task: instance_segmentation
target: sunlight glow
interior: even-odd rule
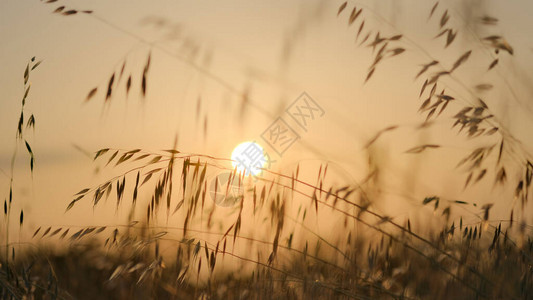
[[[253,142],[243,142],[236,146],[231,155],[232,163],[233,168],[237,168],[238,172],[242,173],[244,172],[246,176],[250,175],[257,176],[262,173],[262,169],[266,163],[266,159],[263,148],[257,143]]]

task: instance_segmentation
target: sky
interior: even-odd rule
[[[285,110],[305,91],[325,110],[323,117],[318,118],[305,130],[297,129],[301,139],[280,156],[267,147],[276,161],[272,169],[290,173],[299,163],[309,168],[308,180],[316,180],[316,167],[329,161],[338,184],[364,179],[367,168],[368,153],[363,147],[378,131],[392,125],[401,125],[394,133],[385,135],[373,149],[372,156],[383,169],[385,201],[377,205],[379,210],[395,212],[394,217],[416,216],[411,209],[418,208],[425,194],[442,194],[451,199],[468,198],[481,204],[494,201],[509,191],[494,192],[481,185],[465,192],[461,188],[465,175],[453,167],[476,144],[450,130],[450,116],[443,115],[430,130],[416,130],[425,117],[417,113],[420,102],[418,95],[422,81],[413,79],[420,65],[438,56],[449,65],[467,49],[473,49],[472,56],[450,87],[461,92],[461,84],[468,86],[489,82],[496,86],[491,93],[479,95],[497,112],[497,116],[531,154],[533,143],[530,133],[533,109],[531,82],[533,43],[530,14],[533,4],[529,1],[471,1],[442,1],[433,20],[426,20],[434,1],[356,1],[337,18],[337,10],[343,1],[92,1],[59,1],[55,2],[3,0],[0,4],[0,86],[3,90],[0,105],[0,196],[8,196],[12,152],[18,147],[14,178],[17,203],[31,218],[30,229],[37,224],[61,224],[108,222],[116,216],[113,210],[105,209],[84,213],[92,206],[88,203],[64,215],[64,209],[76,191],[100,183],[119,171],[111,169],[95,172],[98,165],[88,156],[101,148],[161,150],[171,148],[177,135],[179,149],[184,152],[199,153],[228,158],[235,146],[244,141],[261,140],[261,135],[278,117],[289,118]],[[404,33],[401,45],[407,52],[381,64],[369,82],[363,84],[372,58],[371,49],[354,43],[358,25],[348,26],[348,15],[354,4],[364,8],[366,26],[387,36]],[[31,88],[25,112],[36,116],[35,132],[27,131],[25,138],[35,152],[35,170],[33,176],[28,172],[28,157],[23,145],[15,142],[15,131],[20,112],[24,69],[32,56],[43,63],[30,74]],[[491,53],[475,39],[490,34],[503,35],[514,48],[514,56],[502,54],[496,74],[483,71],[491,61]],[[444,7],[448,8],[452,16],[450,22],[460,33],[456,42],[445,50],[441,41],[434,39]],[[109,101],[105,101],[105,88],[112,74],[119,71],[126,61],[125,75],[133,75],[132,89],[126,97],[123,79]],[[447,151],[410,156],[404,152],[421,143],[442,144]],[[146,98],[140,94],[140,75],[150,54],[151,59]],[[93,10],[92,14],[61,15],[52,13],[60,5],[79,10]],[[497,26],[480,26],[476,20],[486,14],[500,19]],[[87,93],[96,86],[98,93],[86,103]],[[511,204],[501,200],[496,207],[502,211]]]

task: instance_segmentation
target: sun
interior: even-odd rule
[[[267,160],[265,156],[263,148],[257,143],[248,141],[238,144],[234,149],[231,155],[232,164],[233,168],[237,168],[237,172],[244,173],[246,177],[250,175],[257,176],[262,173],[262,169],[265,165]]]

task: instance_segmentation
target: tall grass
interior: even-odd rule
[[[368,48],[373,57],[363,82],[367,82],[378,76],[382,64],[393,64],[397,57],[412,52],[423,59],[421,68],[410,74],[420,86],[418,111],[422,114],[418,128],[432,127],[435,119],[447,116],[451,126],[470,139],[478,139],[486,145],[469,150],[458,164],[466,173],[464,183],[457,189],[465,189],[492,176],[494,185],[512,186],[516,206],[510,208],[508,220],[491,220],[492,203],[477,207],[474,201],[451,200],[432,194],[418,201],[446,219],[429,224],[438,229],[429,233],[412,225],[411,218],[400,219],[382,214],[373,206],[379,197],[378,168],[370,160],[368,177],[360,183],[348,180],[341,186],[330,183],[327,163],[322,163],[316,171],[316,183],[302,179],[299,166],[287,174],[266,169],[256,182],[232,168],[228,159],[186,152],[176,147],[158,151],[139,149],[99,149],[94,154],[95,163],[116,171],[114,176],[95,186],[81,188],[65,206],[67,213],[81,201],[102,205],[106,200],[114,201],[114,208],[129,210],[128,219],[121,224],[96,224],[86,227],[71,226],[37,227],[28,248],[15,259],[15,248],[9,234],[12,196],[5,203],[5,253],[2,258],[1,295],[7,299],[37,298],[204,299],[366,299],[387,298],[400,299],[529,298],[533,290],[531,271],[533,244],[525,218],[533,170],[531,157],[522,144],[500,120],[497,112],[480,98],[477,90],[491,90],[490,83],[470,88],[455,75],[478,54],[487,62],[486,72],[495,72],[500,66],[500,55],[513,56],[514,49],[501,35],[478,36],[472,31],[464,32],[456,28],[461,17],[445,4],[437,1],[428,13],[429,22],[438,28],[435,37],[445,50],[462,34],[473,36],[479,51],[467,44],[460,55],[450,61],[434,56],[370,8],[354,2],[341,2],[330,13],[352,28],[358,46]],[[148,54],[141,73],[128,75],[124,73],[125,62],[105,80],[104,101],[110,101],[119,86],[132,93],[132,76],[140,78],[138,92],[144,97],[148,94],[151,54]],[[380,131],[364,146],[369,156],[373,155],[373,146],[385,134],[393,134],[402,125],[393,125]],[[477,222],[465,223],[462,215],[452,214],[459,207],[475,207],[480,213]],[[414,155],[427,151],[447,151],[439,144],[421,144],[408,149],[405,153]],[[211,192],[225,198],[233,197],[235,205],[229,208],[219,207],[211,196]],[[325,236],[309,225],[319,221],[338,230]],[[60,251],[34,245],[39,240],[69,246]],[[21,143],[24,132],[24,100],[15,143]],[[212,177],[222,173],[231,174],[224,185],[215,180],[215,191],[211,189]],[[478,22],[493,27],[497,19],[485,15]],[[55,10],[67,17],[79,11],[59,7]],[[26,100],[29,71],[38,66],[29,64],[24,77]],[[85,100],[93,102],[100,87],[93,87]],[[33,171],[33,151],[25,139],[31,162]],[[215,78],[224,88],[229,88],[222,78]],[[230,191],[235,185],[240,193],[236,196]],[[370,19],[379,25],[372,29]],[[511,170],[521,176],[510,177]],[[513,88],[503,77],[503,84]],[[23,224],[22,210],[19,225]]]

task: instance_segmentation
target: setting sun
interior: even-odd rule
[[[265,157],[263,148],[259,144],[255,142],[243,142],[236,146],[233,151],[231,155],[232,163],[233,168],[236,168],[238,172],[242,173],[244,172],[246,176],[251,175],[256,176],[260,174],[266,162],[266,157]]]
[[[350,0],[58,1],[2,0],[0,6],[0,87],[0,199],[4,200],[0,221],[0,300],[23,299],[317,299],[533,299],[533,18],[533,0],[506,1],[492,0]]]

